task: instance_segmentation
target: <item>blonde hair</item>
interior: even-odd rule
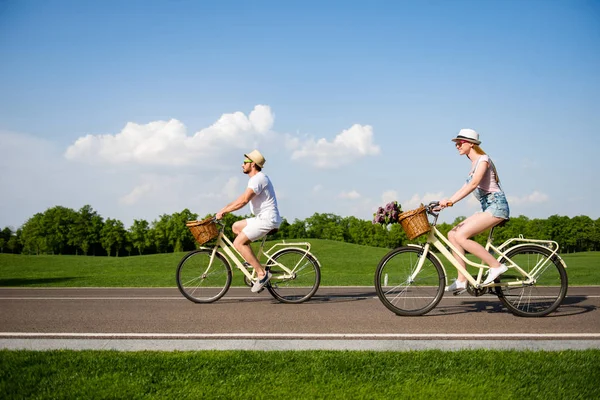
[[[483,150],[479,145],[475,145],[474,144],[473,149],[477,154],[482,155],[486,155],[486,154]]]
[[[489,163],[493,170],[495,175],[496,181],[498,184],[500,181],[499,177],[497,171],[497,170],[494,164],[490,158]],[[473,148],[474,152],[480,155],[487,155],[479,145],[474,145]]]

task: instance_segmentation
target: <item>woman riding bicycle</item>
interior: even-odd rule
[[[491,159],[481,148],[478,133],[471,129],[461,129],[456,138],[452,139],[455,143],[460,155],[466,155],[471,162],[471,169],[464,185],[453,195],[448,199],[441,200],[439,205],[443,208],[461,200],[471,193],[480,201],[483,211],[470,216],[452,229],[448,234],[448,239],[463,255],[466,251],[478,257],[490,267],[488,275],[482,285],[488,285],[508,269],[506,265],[500,263],[482,246],[473,240],[471,238],[509,218],[509,207],[505,195],[500,186],[498,175],[495,167]],[[446,291],[465,291],[467,282],[466,277],[459,273],[458,277],[451,285],[446,287]],[[460,257],[456,257],[464,268],[465,264]]]

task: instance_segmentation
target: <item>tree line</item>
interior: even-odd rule
[[[0,252],[32,255],[47,254],[113,256],[125,256],[187,251],[194,249],[197,245],[185,222],[199,219],[198,215],[186,209],[178,213],[160,215],[155,221],[135,220],[127,230],[121,221],[100,216],[91,206],[85,205],[78,211],[60,206],[55,206],[33,216],[15,231],[7,227],[0,231]],[[421,237],[410,242],[399,224],[393,224],[386,227],[353,217],[344,217],[327,213],[317,213],[303,220],[296,219],[291,223],[285,219],[274,239],[324,239],[377,247],[393,248],[408,243],[422,241]],[[495,243],[500,243],[509,238],[521,235],[528,238],[556,240],[564,252],[596,251],[600,249],[600,219],[593,220],[586,216],[571,217],[554,215],[546,219],[530,219],[524,216],[512,218],[502,227],[497,228],[494,233]],[[232,239],[231,225],[236,221],[248,217],[229,214],[224,217],[225,233]],[[466,217],[459,217],[452,224],[440,223],[437,227],[445,234]],[[487,232],[474,237],[477,241],[483,244],[487,238]]]

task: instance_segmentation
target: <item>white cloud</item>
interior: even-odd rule
[[[428,204],[429,202],[441,200],[443,197],[443,192],[438,192],[436,193],[427,193],[422,196],[417,195],[419,194],[415,194],[409,199],[404,201],[401,205],[403,211],[407,211],[418,208],[422,204]]]
[[[393,201],[398,201],[398,195],[397,191],[391,190],[384,192],[381,197],[383,205]]]
[[[90,163],[118,164],[167,165],[173,166],[199,164],[209,167],[207,160],[218,159],[219,155],[233,148],[244,149],[253,146],[257,139],[265,136],[273,125],[274,117],[269,106],[256,105],[248,117],[241,112],[222,115],[213,125],[199,131],[192,136],[187,135],[185,125],[176,119],[165,121],[156,121],[145,124],[128,123],[118,134],[87,135],[78,139],[66,150],[65,157],[70,160],[84,161]]]
[[[233,199],[237,197],[242,193],[240,192],[239,191],[239,180],[237,177],[233,177],[229,179],[228,180],[222,189],[222,193],[225,198],[233,200]]]
[[[344,192],[340,193],[338,197],[344,199],[357,199],[361,197],[361,196],[357,191],[353,190],[349,192]]]
[[[509,205],[513,204],[517,205],[532,204],[544,203],[549,200],[549,196],[539,191],[535,191],[530,194],[521,197],[511,196],[507,196],[507,198]]]
[[[323,138],[317,140],[309,139],[302,143],[297,141],[293,143],[301,148],[292,152],[292,160],[300,160],[305,161],[319,168],[331,168],[338,167],[356,160],[357,158],[376,155],[380,153],[380,149],[378,145],[373,144],[373,130],[371,126],[354,124],[350,129],[343,131],[335,137],[333,141],[329,142]]]
[[[147,194],[153,189],[151,183],[147,183],[137,186],[128,194],[120,198],[119,201],[121,204],[128,205],[134,205],[137,203]]]

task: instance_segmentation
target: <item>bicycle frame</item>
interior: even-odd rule
[[[272,278],[272,279],[281,280],[289,279],[293,277],[302,260],[309,254],[311,245],[307,242],[287,243],[276,243],[265,251],[264,246],[266,240],[266,236],[263,238],[257,253],[257,258],[260,262],[261,257],[265,256],[267,260],[266,266],[276,265],[283,269],[286,273]],[[251,281],[256,279],[256,273],[253,269],[252,274],[239,259],[245,260],[234,246],[232,242],[224,233],[221,228],[216,243],[212,250],[210,261],[205,272],[211,268],[215,255],[221,248],[229,260],[233,262],[236,267]],[[271,257],[278,252],[272,252],[275,247],[294,248],[304,251],[304,256],[290,270],[290,268],[276,261]]]
[[[480,288],[484,269],[489,268],[487,265],[469,260],[465,255],[460,253],[452,244],[436,227],[437,215],[435,214],[435,219],[428,234],[426,243],[422,247],[423,253],[419,260],[417,267],[410,278],[412,282],[420,270],[432,245],[466,278],[473,287]],[[512,282],[504,282],[503,285],[514,286],[528,285],[533,284],[540,271],[542,271],[552,257],[546,258],[543,262],[539,262],[529,273],[525,271],[506,256],[505,250],[512,248],[529,244],[534,244],[543,245],[552,250],[552,256],[557,255],[559,246],[557,242],[548,240],[526,239],[522,237],[509,239],[497,247],[493,245],[493,226],[489,234],[485,249],[499,255],[496,257],[499,262],[503,257],[509,268],[513,268],[521,274],[524,280],[516,280]],[[458,255],[465,264],[480,269],[475,280],[458,261],[452,252]],[[508,246],[515,242],[522,242],[516,246]],[[487,287],[497,286],[494,283],[486,286]],[[438,256],[432,253],[436,258]],[[447,284],[447,273],[446,278]]]

